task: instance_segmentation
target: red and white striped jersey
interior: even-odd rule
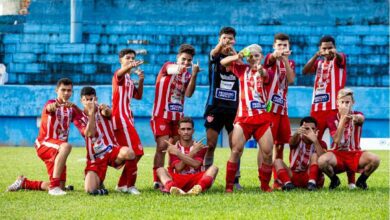
[[[267,99],[263,85],[263,77],[256,71],[250,69],[249,65],[233,62],[230,67],[232,72],[239,78],[239,105],[237,111],[236,118],[242,118],[249,117],[261,114],[266,112],[266,103]]]
[[[169,155],[169,166],[168,170],[171,172],[181,174],[194,174],[202,171],[202,166],[200,166],[196,169],[193,168],[189,166],[186,166],[183,170],[179,172],[175,170],[175,165],[181,161],[176,155],[170,154]],[[204,148],[198,152],[197,153],[193,158],[194,159],[200,161],[202,165],[205,155],[207,151],[207,148]],[[179,141],[178,141],[176,145],[177,147],[183,154],[188,155],[191,151],[193,148],[193,146],[189,147],[185,147],[181,145]]]
[[[277,59],[272,65],[269,62],[270,56],[273,54],[268,54],[265,59],[264,66],[267,70],[269,77],[269,82],[265,86],[268,96],[268,100],[272,102],[272,107],[271,112],[276,113],[282,115],[288,115],[287,91],[288,93],[288,83],[286,71],[286,68],[283,62]],[[293,60],[289,60],[290,67],[291,67],[295,73],[295,63]]]
[[[110,119],[102,115],[100,111],[95,112],[95,119],[96,133],[94,137],[86,137],[84,132],[88,122],[88,116],[83,112],[82,124],[83,128],[81,132],[85,140],[87,152],[87,160],[93,161],[97,158],[104,156],[105,153],[109,151],[114,147],[120,146],[115,138],[113,127],[112,123]]]
[[[169,64],[175,64],[172,62],[166,62],[161,69],[156,79],[155,94],[154,104],[153,108],[152,117],[158,117],[170,120],[178,120],[183,116],[184,110],[185,92],[188,86],[191,76],[191,74],[187,71],[183,73],[177,74],[167,75],[167,68]]]
[[[136,95],[138,90],[135,87],[134,83],[129,74],[126,74],[119,78],[117,75],[118,69],[114,74],[112,81],[112,120],[114,131],[120,128],[127,127],[130,125],[134,126],[132,112],[130,107],[132,98]]]
[[[311,112],[333,110],[337,109],[336,103],[339,90],[345,87],[346,79],[346,56],[341,53],[342,59],[341,64],[337,64],[336,57],[332,60],[328,61],[323,59],[317,59],[313,67],[316,72],[314,88],[313,92],[312,105]]]
[[[292,146],[290,146],[290,156],[289,154],[290,166],[291,170],[295,172],[304,172],[308,170],[310,162],[311,157],[316,151],[314,144],[307,144],[301,139],[299,143],[296,147]],[[320,139],[320,144],[325,151],[327,150],[327,146],[325,142],[321,140]]]
[[[360,144],[360,140],[362,132],[362,128],[363,124],[359,125],[353,123],[350,119],[345,125],[344,133],[341,138],[340,144],[338,146],[334,141],[332,144],[332,149],[342,151],[354,151],[361,150]],[[327,121],[331,137],[332,136],[333,137],[336,133],[338,125],[339,125],[340,117],[339,113],[336,113],[338,114],[328,119]],[[354,111],[350,114],[358,114],[364,116],[361,112]]]
[[[49,139],[56,139],[64,141],[67,141],[68,139],[70,124],[72,122],[79,128],[78,120],[82,117],[81,112],[77,110],[73,107],[72,108],[62,105],[57,108],[55,112],[48,112],[45,107],[49,104],[57,102],[55,99],[48,101],[45,105],[42,112],[41,117],[41,121],[39,133],[37,140],[39,142],[45,141]]]

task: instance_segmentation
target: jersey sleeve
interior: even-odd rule
[[[229,65],[230,70],[235,76],[239,78],[240,76],[244,74],[247,67],[245,64],[238,63],[236,62],[232,62],[230,66]]]
[[[264,62],[264,68],[271,68],[272,67],[274,63],[270,63],[270,59],[272,54],[270,53],[266,55]]]
[[[332,137],[336,134],[337,128],[337,124],[338,126],[339,121],[336,116],[332,116],[334,117],[331,117],[327,119],[327,123],[331,137]]]
[[[289,62],[291,69],[295,72],[296,65],[294,60],[289,60]]]
[[[315,73],[318,67],[320,60],[321,59],[317,59],[314,64],[311,70],[310,71],[310,72],[314,72]]]
[[[171,169],[175,169],[175,165],[179,163],[181,161],[176,155],[170,154],[169,155],[169,167],[170,165]]]
[[[115,71],[113,78],[113,82],[114,82],[118,85],[123,85],[124,81],[125,81],[124,79],[124,75],[120,77],[119,78],[117,74],[119,70],[119,69]]]
[[[75,112],[72,120],[74,125],[79,131],[82,136],[85,137],[85,131],[87,124],[87,120],[86,116],[85,116],[81,113],[79,113]]]
[[[204,148],[201,150],[193,157],[194,159],[200,161],[203,165],[205,155],[207,151],[207,148]]]
[[[162,75],[163,76],[167,75],[167,67],[169,64],[173,64],[170,62],[166,62],[162,67],[159,72],[158,75]]]

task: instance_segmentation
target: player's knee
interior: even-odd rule
[[[324,155],[320,157],[319,157],[317,161],[319,167],[322,169],[328,166],[329,161],[328,158]]]
[[[124,153],[126,161],[127,160],[132,160],[136,158],[135,155],[134,151],[129,148],[127,148]]]
[[[233,148],[231,153],[233,157],[237,158],[241,157],[243,150],[244,149],[238,148]]]
[[[372,155],[371,158],[371,162],[374,167],[378,167],[380,164],[380,158],[376,155]]]
[[[72,145],[68,143],[64,143],[60,145],[59,151],[67,153],[70,153],[72,148]]]

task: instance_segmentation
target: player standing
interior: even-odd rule
[[[28,180],[25,176],[20,176],[13,184],[8,187],[8,191],[16,191],[20,189],[37,190],[48,190],[49,194],[54,196],[65,195],[66,167],[66,160],[71,151],[72,147],[68,142],[69,128],[72,121],[78,128],[80,125],[78,120],[81,118],[81,110],[75,105],[69,101],[73,91],[73,85],[71,79],[63,78],[57,82],[56,90],[57,98],[47,101],[42,111],[39,135],[35,141],[35,147],[39,158],[45,163],[49,177],[50,182]]]
[[[132,148],[137,158],[138,162],[144,153],[142,144],[135,128],[133,115],[130,106],[132,98],[140,100],[143,94],[143,89],[144,75],[143,71],[139,69],[135,70],[135,68],[142,64],[144,61],[135,60],[136,52],[131,49],[124,49],[119,52],[119,60],[121,65],[120,69],[116,70],[112,79],[112,120],[115,136],[120,146],[127,146]],[[117,184],[117,190],[123,192],[128,192],[136,195],[141,194],[135,186],[137,175],[137,166],[134,172],[128,178],[129,169],[134,169],[126,163],[124,167],[123,172]],[[130,75],[133,72],[138,75],[139,80],[138,83],[138,88],[130,77]],[[130,178],[130,183],[128,180]]]
[[[240,90],[239,99],[240,100],[234,126],[232,137],[232,149],[230,157],[227,163],[226,174],[226,192],[233,192],[233,188],[235,176],[238,169],[238,163],[243,151],[245,142],[253,135],[260,146],[258,154],[258,167],[259,179],[261,183],[261,190],[268,192],[272,191],[269,185],[272,173],[272,151],[273,141],[269,116],[266,112],[266,104],[267,98],[264,91],[263,82],[267,74],[265,70],[260,64],[263,57],[261,47],[256,44],[252,44],[236,55],[229,56],[221,60],[221,64],[230,68],[233,73],[239,78],[239,86]],[[248,64],[241,63],[241,59],[246,55]]]
[[[161,69],[156,79],[155,96],[151,122],[151,126],[157,146],[154,158],[153,169],[154,188],[156,189],[162,187],[162,185],[158,179],[156,171],[159,167],[164,167],[165,152],[168,146],[166,142],[171,138],[175,141],[177,141],[178,135],[178,121],[183,117],[185,96],[190,98],[193,94],[196,86],[196,80],[198,72],[200,71],[199,64],[192,64],[195,53],[194,47],[188,44],[182,44],[179,49],[176,63],[172,62],[166,62]],[[192,67],[192,74],[187,70]]]
[[[360,141],[362,128],[365,118],[361,112],[353,111],[352,108],[355,102],[352,89],[341,89],[338,94],[337,99],[337,103],[338,113],[332,117],[328,118],[328,124],[333,141],[331,150],[321,156],[318,161],[319,167],[327,174],[331,181],[328,189],[334,189],[340,185],[340,181],[336,174],[346,171],[357,172],[361,172],[360,176],[356,182],[356,186],[363,189],[368,189],[366,181],[369,177],[378,167],[380,163],[380,160],[378,156],[369,152],[360,150]]]
[[[233,123],[236,115],[238,104],[238,78],[230,71],[220,64],[220,61],[224,58],[230,55],[237,54],[234,48],[236,32],[234,28],[230,27],[223,27],[219,33],[219,42],[210,53],[209,58],[209,81],[210,85],[208,98],[204,115],[205,119],[205,124],[207,135],[207,141],[208,149],[205,158],[205,167],[208,168],[213,164],[214,158],[214,152],[217,144],[218,136],[222,129],[225,128],[229,136],[229,142],[230,148],[232,147],[231,140],[233,128]],[[235,185],[237,189],[241,189],[239,182],[240,173],[238,169],[235,180]]]
[[[200,142],[193,141],[194,123],[192,119],[187,117],[184,117],[179,120],[178,124],[179,128],[178,127],[179,140],[176,144],[172,144],[167,141],[168,146],[167,151],[169,154],[169,168],[167,171],[165,168],[161,167],[157,169],[157,174],[159,178],[164,185],[164,190],[172,194],[181,195],[196,195],[208,189],[212,184],[218,172],[218,168],[212,164],[206,171],[201,171],[202,166],[207,147]]]
[[[290,41],[289,36],[283,33],[279,33],[274,36],[273,48],[274,52],[267,55],[264,62],[264,68],[266,68],[269,75],[269,81],[266,85],[266,88],[268,95],[267,111],[269,112],[272,123],[271,127],[274,141],[274,150],[273,154],[274,156],[273,160],[280,159],[283,161],[283,154],[284,144],[288,143],[291,135],[290,122],[288,116],[287,94],[288,90],[288,85],[293,83],[295,79],[295,62],[289,59],[289,55],[291,55],[290,46]],[[274,181],[274,188],[279,188],[280,186]],[[274,180],[276,179],[276,172],[273,168]]]

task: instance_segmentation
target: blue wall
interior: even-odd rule
[[[0,121],[0,145],[13,145],[31,146],[38,133],[37,117],[39,117],[43,106],[47,100],[55,97],[54,86],[0,86]],[[389,107],[388,102],[389,88],[373,88],[355,87],[356,101],[355,109],[363,112],[366,117],[366,121],[363,132],[363,137],[378,138],[389,138]],[[154,98],[154,86],[147,86],[144,90],[144,95],[141,101],[134,100],[131,106],[136,117],[135,122],[137,130],[140,135],[142,143],[146,146],[154,146],[154,141],[149,122]],[[199,138],[205,135],[202,116],[207,95],[208,86],[198,86],[194,96],[186,101],[185,115],[195,118],[196,128],[195,138]],[[309,114],[312,89],[305,87],[291,87],[289,93],[289,114],[290,118],[300,118]],[[99,102],[104,103],[111,103],[111,86],[95,86],[98,94]],[[83,146],[83,141],[78,133],[77,129],[72,126],[70,137],[70,142],[77,146]],[[80,106],[79,99],[79,93],[82,86],[75,86],[72,101],[76,103]]]

